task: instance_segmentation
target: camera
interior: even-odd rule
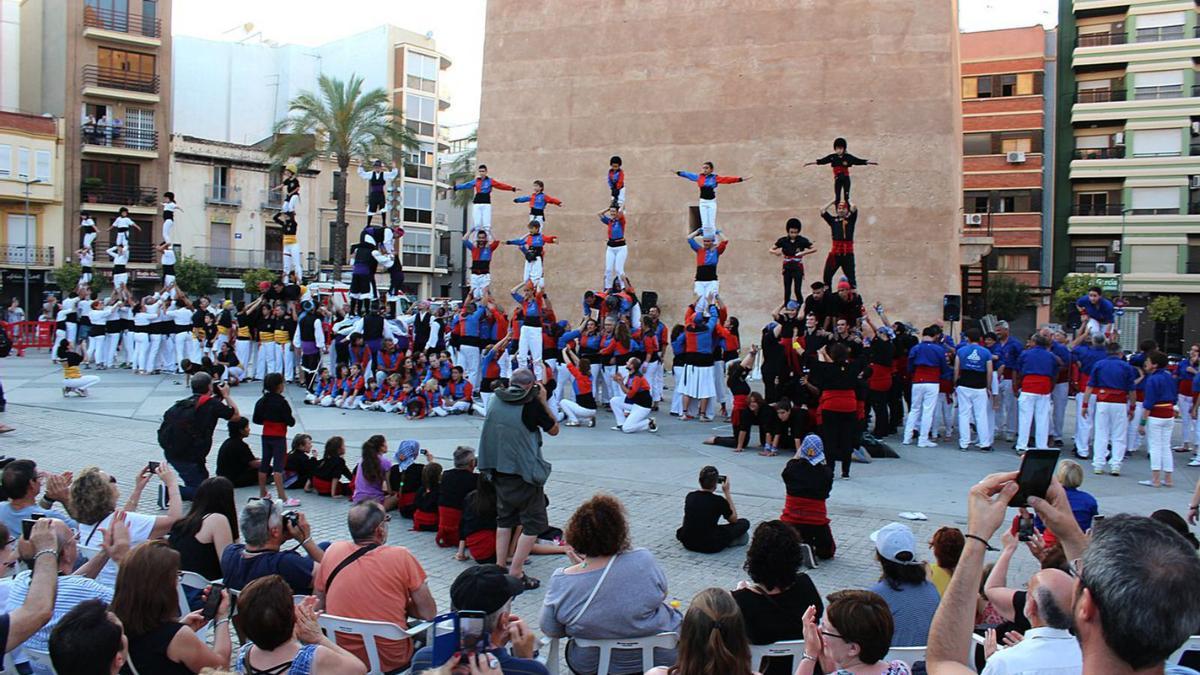
[[[296,510],[287,510],[282,513],[282,522],[284,523],[285,529],[290,528],[295,529],[299,528],[300,516],[300,512]]]

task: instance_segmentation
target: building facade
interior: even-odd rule
[[[52,117],[0,112],[0,223],[0,285],[3,289],[0,295],[5,305],[13,298],[20,298],[24,306],[24,280],[28,269],[31,303],[39,301],[50,271],[72,252],[61,249],[61,228],[65,187],[63,181],[65,145],[63,119]]]
[[[1060,99],[1072,102],[1059,124],[1056,226],[1055,279],[1071,274],[1098,275],[1102,286],[1127,304],[1119,320],[1124,345],[1131,349],[1140,339],[1157,338],[1169,351],[1180,351],[1200,334],[1200,83],[1196,64],[1200,56],[1200,31],[1195,3],[1164,0],[1130,0],[1121,4],[1099,0],[1063,1],[1060,11]],[[1189,310],[1181,322],[1165,325],[1151,321],[1145,308],[1158,295],[1178,295]]]
[[[960,34],[963,125],[963,225],[965,234],[985,234],[993,239],[993,251],[964,272],[964,301],[969,314],[979,316],[986,312],[987,282],[1003,275],[1031,287],[1034,303],[1025,316],[1013,318],[1030,325],[1049,317],[1049,250],[1043,246],[1043,233],[1049,229],[1052,215],[1047,155],[1053,151],[1053,86],[1046,81],[1048,58],[1053,54],[1054,40],[1041,26]]]
[[[702,162],[713,161],[718,174],[750,176],[748,183],[720,186],[717,223],[731,241],[719,265],[722,294],[752,335],[783,301],[780,260],[766,253],[795,215],[820,252],[809,260],[805,284],[819,277],[830,243],[830,230],[817,214],[835,196],[829,166],[802,168],[803,163],[831,153],[834,137],[847,137],[851,153],[880,162],[879,166],[853,167],[853,200],[859,208],[856,242],[858,287],[869,301],[883,301],[891,317],[922,323],[941,316],[943,294],[957,294],[960,284],[961,163],[962,127],[955,3],[888,0],[747,0],[688,9],[668,0],[626,3],[614,12],[548,12],[537,3],[491,0],[487,8],[478,156],[495,178],[527,190],[536,178],[567,206],[547,211],[546,232],[561,237],[546,253],[546,283],[559,308],[573,307],[584,290],[602,286],[606,232],[596,215],[610,200],[606,177],[610,155],[621,155],[626,172],[629,254],[626,270],[637,290],[655,290],[669,322],[679,321],[692,296],[696,257],[685,238],[698,224],[697,185],[674,176],[674,170],[699,171]],[[524,234],[528,211],[501,192],[494,205],[493,230],[502,238]],[[505,290],[521,279],[522,257],[507,246],[493,264],[493,286]]]
[[[88,211],[102,228],[107,228],[123,206],[141,229],[131,231],[130,276],[149,273],[155,264],[153,245],[161,236],[160,204],[162,192],[167,191],[170,158],[167,144],[171,131],[171,2],[155,0],[26,0],[20,7],[20,102],[22,110],[56,115],[65,119],[63,219],[48,236],[64,251],[74,251],[82,239],[78,226],[80,211]],[[112,265],[105,255],[97,255],[98,272]]]
[[[394,184],[393,215],[407,230],[402,245],[407,284],[412,292],[424,297],[439,295],[453,275],[450,253],[456,243],[445,218],[435,212],[439,152],[446,149],[439,115],[451,105],[440,74],[452,64],[430,37],[387,25],[316,47],[280,44],[249,38],[239,42],[222,42],[182,36],[176,40],[176,66],[179,85],[176,89],[175,128],[179,133],[216,142],[264,148],[278,121],[287,117],[289,101],[303,91],[316,91],[318,76],[324,72],[346,80],[352,73],[363,78],[363,91],[380,87],[391,94],[393,107],[402,111],[406,124],[420,144],[389,160],[404,168]],[[317,234],[312,244],[319,261],[327,261],[331,230],[336,217],[336,196],[332,189],[335,166],[321,166],[313,178],[324,186],[314,198],[310,229]],[[366,218],[366,187],[356,174],[356,164],[348,178],[347,220],[350,244],[356,241]]]

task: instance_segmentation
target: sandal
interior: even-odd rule
[[[540,580],[539,580],[526,574],[521,577],[521,582],[525,591],[535,590],[540,587]]]
[[[778,452],[773,450],[762,450],[757,454],[764,457],[774,457],[778,456]]]
[[[2,424],[0,424],[0,434],[15,431],[15,428],[13,427]]]

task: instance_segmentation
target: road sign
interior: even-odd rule
[[[1115,277],[1100,277],[1096,279],[1096,284],[1103,290],[1112,292],[1117,290],[1119,286],[1119,280]]]

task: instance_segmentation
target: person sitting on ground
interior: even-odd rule
[[[0,504],[0,522],[12,533],[21,532],[21,521],[25,519],[50,517],[62,520],[74,529],[78,527],[77,523],[64,512],[52,508],[55,501],[69,505],[71,473],[56,474],[40,471],[33,460],[17,459],[6,465],[0,478],[0,485],[8,499]],[[39,501],[38,496],[44,488],[45,492]]]
[[[335,542],[326,551],[314,584],[318,600],[317,608],[332,615],[348,618],[390,622],[399,626],[407,626],[410,617],[425,620],[433,619],[437,614],[436,603],[426,581],[425,570],[406,547],[387,545],[389,516],[378,502],[368,500],[352,506],[346,519],[352,541]],[[413,651],[411,640],[376,640],[383,671],[401,671],[408,666]],[[346,649],[367,663],[367,654],[361,638],[347,635],[343,643]]]
[[[892,523],[871,534],[871,540],[875,543],[876,557],[882,570],[881,580],[868,589],[883,598],[892,613],[894,628],[891,645],[896,647],[923,646],[927,643],[929,627],[939,602],[939,595],[935,586],[927,580],[923,563],[917,558],[915,537],[908,527],[899,523]]]
[[[748,549],[743,567],[751,579],[739,582],[732,594],[742,613],[750,643],[756,645],[766,645],[778,642],[803,638],[802,621],[805,611],[814,606],[818,615],[822,612],[822,599],[814,583],[808,575],[797,570],[805,563],[800,539],[794,527],[778,520],[762,522],[756,527]],[[790,675],[798,664],[782,659],[768,659],[763,675]]]
[[[810,607],[803,617],[804,653],[795,675],[812,675],[819,663],[823,672],[841,675],[909,675],[909,667],[901,661],[882,662],[895,640],[893,616],[886,601],[875,592],[859,590],[842,590],[828,596],[829,604],[819,625],[817,607]]]
[[[222,589],[217,615],[219,622],[214,629],[214,642],[211,648],[197,634],[208,622],[199,610],[181,618],[177,587],[181,555],[162,541],[149,541],[134,547],[121,565],[116,586],[111,602],[111,610],[120,619],[127,637],[130,661],[138,672],[172,675],[189,675],[207,667],[224,667],[229,663],[232,647],[229,619],[230,598],[228,593]]]
[[[943,527],[934,532],[929,544],[936,563],[927,567],[927,577],[937,588],[939,596],[943,595],[961,555],[965,540],[961,530],[951,527]]]
[[[369,500],[380,502],[386,511],[396,508],[397,500],[389,483],[388,474],[392,467],[392,461],[386,456],[388,449],[386,438],[382,435],[376,434],[367,439],[362,445],[362,457],[355,474],[354,481],[355,489],[351,501],[358,503]]]
[[[458,575],[450,589],[451,611],[474,611],[484,613],[483,631],[488,637],[488,654],[495,658],[501,672],[511,675],[549,675],[548,669],[534,658],[537,638],[521,619],[511,613],[511,600],[526,589],[522,580],[507,573],[505,569],[495,564],[486,564],[468,568]],[[433,655],[432,647],[427,646],[417,651],[412,660],[412,672],[420,673],[430,668]]]
[[[681,624],[675,665],[669,667],[659,666],[647,671],[646,675],[703,675],[720,673],[724,675],[759,675],[750,664],[750,649],[744,621],[737,604],[729,592],[723,589],[707,588],[693,597]]]
[[[341,498],[348,496],[354,475],[347,466],[345,459],[345,440],[340,436],[333,436],[325,441],[323,456],[314,471],[312,480],[315,491],[320,495]]]
[[[238,626],[245,640],[235,659],[236,670],[240,673],[276,673],[280,675],[316,675],[327,673],[362,675],[368,671],[359,657],[339,646],[320,629],[314,608],[318,599],[311,597],[298,604],[294,604],[293,589],[283,577],[273,574],[250,581],[238,596],[237,611]]]
[[[477,488],[466,496],[459,532],[460,540],[455,559],[462,561],[472,559],[481,564],[493,564],[497,563],[496,548],[496,496],[494,483],[481,475],[477,479]]]
[[[216,474],[225,477],[236,487],[250,487],[258,484],[260,459],[255,455],[245,440],[250,434],[250,419],[242,417],[238,417],[227,422],[229,437],[223,442],[218,451]]]
[[[180,553],[182,570],[196,573],[209,580],[222,579],[220,556],[239,536],[233,484],[226,478],[217,476],[206,479],[195,492],[189,513],[172,527],[168,539],[170,546]],[[197,609],[198,593],[189,598],[193,603],[193,609]]]
[[[438,531],[438,503],[442,473],[442,466],[432,459],[422,470],[421,488],[418,492],[415,504],[416,508],[413,514],[413,531]]]
[[[52,664],[56,672],[77,675],[118,675],[126,664],[128,647],[121,622],[109,609],[106,603],[97,599],[82,601],[59,620],[50,634],[48,645]]]
[[[87,467],[75,477],[71,486],[70,511],[79,523],[78,538],[80,545],[91,548],[99,547],[104,539],[104,531],[110,528],[115,514],[119,495],[117,479],[96,467]],[[135,546],[145,541],[164,537],[182,516],[182,501],[175,473],[167,463],[161,463],[156,470],[157,477],[166,487],[169,504],[167,516],[151,516],[136,512],[142,493],[152,475],[148,466],[140,472],[123,510],[123,519],[130,535],[130,545]],[[116,584],[118,564],[110,559],[94,579],[110,588]]]
[[[468,494],[474,490],[479,476],[475,472],[477,462],[474,449],[466,446],[460,446],[453,452],[453,467],[442,474],[438,498],[438,526],[437,545],[445,547],[458,546],[460,539],[460,529],[465,500]]]
[[[821,560],[833,559],[836,551],[836,543],[831,532],[830,521],[826,509],[826,502],[832,490],[833,478],[833,468],[827,463],[821,438],[816,433],[809,433],[804,438],[794,457],[788,461],[781,474],[787,493],[783,512],[779,519],[794,527],[802,542],[811,548],[811,553]],[[805,560],[809,566],[815,566],[816,560]]]
[[[773,408],[766,403],[763,395],[757,392],[752,392],[744,396],[744,404],[739,406],[735,403],[732,421],[734,436],[715,436],[707,438],[703,444],[733,448],[735,452],[742,453],[751,441],[751,433],[754,427],[758,426],[758,443],[762,448],[767,445],[767,432],[775,415]]]
[[[549,582],[538,623],[541,632],[551,638],[611,639],[632,638],[678,631],[682,617],[679,612],[667,604],[668,589],[666,576],[649,550],[631,547],[625,510],[615,497],[597,494],[579,506],[566,525],[567,555],[574,564],[555,571]],[[599,649],[577,647],[571,639],[566,646],[566,659],[572,673],[595,674],[598,668]],[[635,673],[641,670],[641,655],[639,651],[619,650],[614,653],[609,673]],[[655,650],[655,663],[674,664],[674,650]]]
[[[296,435],[292,438],[290,451],[286,457],[285,482],[286,487],[300,487],[306,492],[314,491],[311,481],[318,460],[314,457],[314,450],[311,435],[302,433]]]
[[[1070,631],[1072,624],[1072,606],[1075,584],[1071,576],[1062,570],[1046,569],[1034,574],[1028,584],[1028,600],[1025,604],[1024,613],[1031,626],[1023,635],[1020,641],[1005,649],[996,650],[996,633],[991,631],[985,653],[987,665],[980,673],[990,675],[1061,669],[1060,672],[1082,672],[1082,656],[1078,642]]]
[[[288,582],[296,595],[312,594],[313,581],[325,552],[312,540],[310,527],[303,513],[289,511],[286,515],[272,499],[251,498],[243,508],[239,521],[240,529],[245,542],[230,544],[221,555],[221,566],[225,586],[238,591],[252,580],[272,574],[279,574]],[[294,539],[300,545],[286,551],[279,550],[287,539]],[[302,547],[308,555],[304,557],[297,552]]]
[[[715,466],[703,467],[699,475],[699,485],[701,489],[689,493],[685,499],[683,524],[676,532],[677,539],[689,550],[702,553],[717,553],[731,546],[745,545],[748,541],[749,520],[739,518],[731,496],[731,485],[726,477],[720,476]],[[720,483],[724,496],[716,496],[715,491]],[[718,524],[722,516],[729,522],[724,525]]]
[[[788,397],[782,397],[772,405],[770,413],[774,418],[769,425],[770,432],[768,433],[767,442],[759,454],[762,456],[775,457],[781,452],[794,452],[799,449],[808,428],[808,416],[805,410],[797,406]]]

